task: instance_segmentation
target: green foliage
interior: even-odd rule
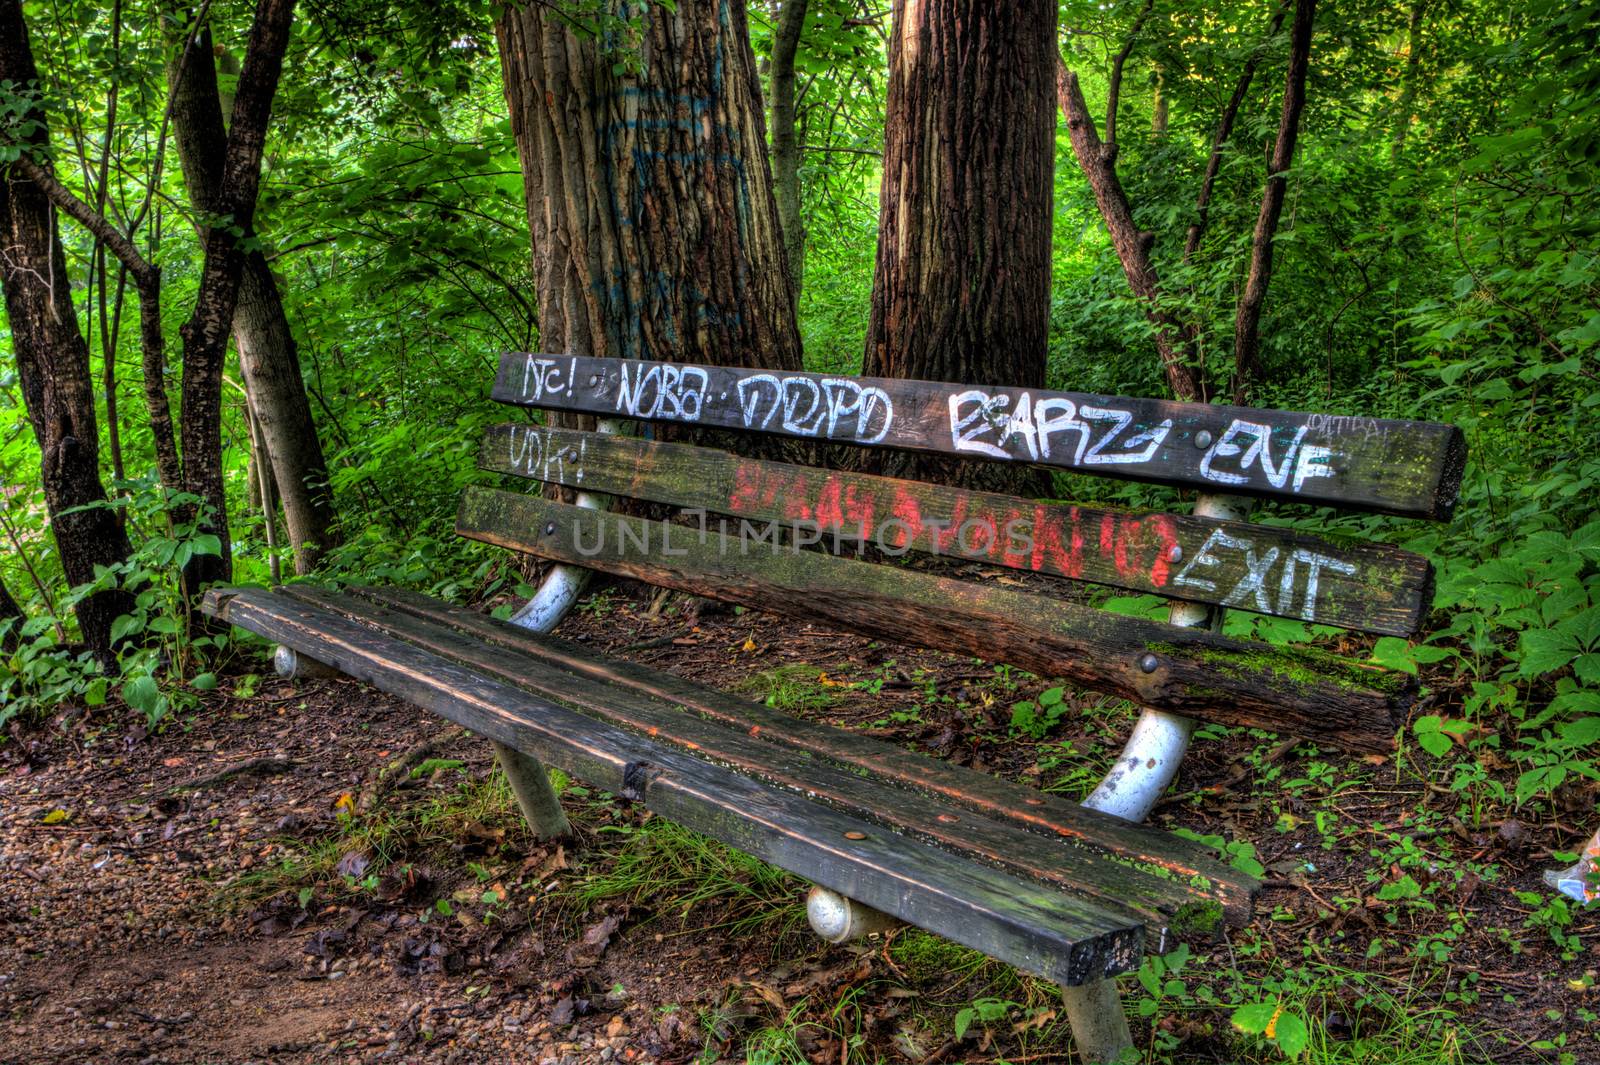
[[[230,646],[227,634],[197,633],[194,628],[194,603],[182,585],[182,570],[193,557],[217,554],[221,544],[215,535],[204,531],[199,497],[181,493],[169,495],[149,482],[117,485],[122,494],[101,506],[117,510],[133,533],[134,553],[127,561],[100,569],[96,581],[72,588],[55,603],[55,614],[32,617],[20,627],[21,642],[13,653],[0,659],[0,725],[15,715],[43,715],[68,702],[101,707],[113,692],[128,706],[142,714],[147,728],[158,728],[174,710],[193,706],[197,692],[213,690],[218,681],[210,666]],[[73,651],[64,636],[71,608],[86,596],[109,589],[121,589],[133,594],[134,611],[116,618],[111,628],[116,647],[114,663],[105,663],[88,651]]]
[[[1064,701],[1065,689],[1059,685],[1042,691],[1034,700],[1022,701],[1013,704],[1010,723],[1011,730],[1036,739],[1042,739],[1054,728],[1070,708]]]

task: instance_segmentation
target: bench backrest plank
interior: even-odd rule
[[[1454,509],[1465,459],[1464,437],[1455,426],[1435,423],[1281,411],[1043,390],[799,373],[591,357],[510,353],[501,360],[492,396],[502,403],[599,415],[773,433],[807,439],[943,453],[996,461],[1018,461],[1094,474],[1438,520],[1447,519]]]
[[[1432,566],[1423,557],[1387,545],[1333,541],[1284,528],[1187,516],[1058,505],[941,485],[746,458],[715,449],[527,424],[501,424],[488,428],[479,463],[485,469],[578,488],[766,522],[797,523],[840,538],[863,536],[896,553],[903,549],[961,557],[1023,570],[1366,631],[1405,636],[1416,632],[1431,602]]]
[[[561,504],[530,496],[473,487],[463,497],[456,531],[467,537],[551,559],[766,610],[834,624],[898,641],[958,651],[1006,662],[1046,676],[1062,677],[1157,708],[1219,722],[1286,731],[1356,750],[1385,750],[1415,687],[1404,675],[1359,666],[1322,652],[1283,650],[1198,629],[1183,629],[1016,591],[815,552],[777,550],[731,537]]]

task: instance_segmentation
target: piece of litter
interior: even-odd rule
[[[1580,903],[1587,903],[1600,899],[1600,831],[1588,841],[1577,863],[1568,869],[1545,871],[1544,881],[1554,889]]]

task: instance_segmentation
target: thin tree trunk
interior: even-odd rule
[[[19,630],[25,618],[22,609],[1,580],[0,583],[0,651],[11,652],[19,645]],[[7,622],[13,622],[8,627]]]
[[[104,247],[99,250],[100,273],[97,278],[102,326],[102,389],[106,411],[108,438],[113,476],[116,481],[127,480],[121,445],[118,388],[116,372],[116,354],[128,274],[126,268],[119,263],[116,292],[111,308],[111,315],[107,326],[106,284],[104,275],[106,258]]]
[[[984,0],[897,0],[890,46],[878,246],[863,372],[868,375],[975,384],[1043,385],[1049,323],[1055,117],[1051,94],[1057,4],[1040,0],[995,4]],[[900,475],[952,478],[968,485],[1022,490],[1028,477],[1015,468],[879,452],[864,463]]]
[[[1398,159],[1402,153],[1414,116],[1415,98],[1421,60],[1421,34],[1428,0],[1413,0],[1409,21],[1407,41],[1407,57],[1401,92],[1397,105],[1397,117],[1392,136],[1392,158]]]
[[[185,571],[185,584],[192,592],[205,583],[228,580],[232,573],[221,450],[221,388],[227,345],[247,256],[232,233],[218,226],[206,234],[204,263],[195,310],[182,328],[183,364],[180,428],[185,487],[210,507],[210,516],[201,524],[218,537],[223,547],[219,556],[197,556]],[[294,0],[259,0],[238,86],[216,200],[219,214],[230,215],[233,225],[248,237],[252,232],[265,138],[293,15]]]
[[[619,58],[595,34],[575,29],[571,17],[546,3],[502,7],[496,23],[507,101],[521,160],[535,261],[542,351],[798,370],[801,350],[768,161],[760,92],[746,28],[744,4],[727,0],[680,0],[675,5],[653,4],[644,9],[636,51],[619,61],[636,67],[618,71]]]
[[[1291,47],[1279,128],[1252,242],[1252,253],[1245,287],[1235,314],[1235,371],[1232,386],[1235,403],[1244,403],[1251,383],[1260,376],[1259,323],[1272,272],[1273,243],[1286,193],[1286,172],[1292,164],[1300,119],[1304,104],[1316,0],[1296,0],[1294,18],[1291,29]]]
[[[244,384],[271,457],[271,476],[282,504],[297,574],[309,574],[333,540],[336,518],[331,496],[327,467],[298,363],[298,352],[275,279],[263,254],[257,250],[246,257],[231,324]],[[185,182],[192,203],[200,213],[218,212],[227,140],[209,31],[202,30],[194,48],[180,50],[170,68],[173,125]]]
[[[51,203],[87,228],[102,246],[110,250],[133,276],[139,296],[141,341],[145,392],[160,480],[166,488],[176,491],[182,488],[182,467],[177,451],[169,405],[166,397],[164,341],[160,305],[161,271],[142,257],[131,241],[29,157],[23,156],[13,164],[16,171],[35,185]]]
[[[1164,73],[1158,66],[1155,72],[1153,94],[1152,133],[1159,137],[1168,133],[1170,121],[1170,110],[1168,98],[1164,86]]]
[[[1209,221],[1209,207],[1216,177],[1219,172],[1224,148],[1231,135],[1239,111],[1245,99],[1264,50],[1264,45],[1252,52],[1245,62],[1232,94],[1219,119],[1203,179],[1196,200],[1196,216],[1187,229],[1183,259],[1186,264],[1198,250]],[[1283,0],[1275,12],[1266,35],[1267,42],[1277,35],[1287,12],[1289,0]]]
[[[799,168],[801,153],[797,129],[795,91],[795,60],[808,8],[808,0],[782,0],[773,39],[769,85],[773,182],[788,265],[797,301],[803,286],[805,245]]]
[[[1061,64],[1057,67],[1057,93],[1065,116],[1074,153],[1094,192],[1099,210],[1108,231],[1131,290],[1144,304],[1146,315],[1154,327],[1154,340],[1173,396],[1182,401],[1203,401],[1208,398],[1201,372],[1193,354],[1196,344],[1194,329],[1163,306],[1163,291],[1150,255],[1155,235],[1136,226],[1126,194],[1117,175],[1115,142],[1101,141],[1074,73]],[[1115,129],[1108,110],[1108,129]]]
[[[127,536],[108,503],[99,470],[99,439],[89,354],[72,301],[64,251],[50,200],[21,166],[13,166],[0,181],[0,242],[5,250],[0,266],[13,350],[29,418],[41,450],[41,473],[53,531],[66,580],[75,585],[95,581],[98,568],[125,562],[131,550]],[[39,80],[19,0],[0,0],[0,80],[18,87],[37,86]],[[111,622],[133,608],[132,596],[123,591],[106,591],[87,597],[75,608],[83,638],[94,650],[109,652]],[[31,113],[37,124],[26,139],[28,148],[44,150],[49,141],[43,108]]]

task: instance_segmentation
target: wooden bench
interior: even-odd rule
[[[568,829],[541,761],[815,882],[808,906],[817,930],[838,941],[896,917],[1061,983],[1081,1054],[1113,1059],[1129,1037],[1112,980],[1185,928],[1247,921],[1258,885],[1197,844],[1139,824],[1173,778],[1197,719],[1263,728],[1357,751],[1388,750],[1413,696],[1411,678],[1313,649],[1288,650],[1220,634],[1221,607],[1387,634],[1414,634],[1429,606],[1433,574],[1427,559],[1393,548],[1242,521],[1256,497],[1442,520],[1451,514],[1465,456],[1460,432],[1444,425],[1077,394],[518,353],[503,358],[493,398],[520,406],[597,416],[599,432],[521,423],[492,426],[483,444],[481,467],[578,491],[574,505],[533,493],[471,487],[460,504],[459,533],[557,562],[536,595],[510,623],[395,589],[221,589],[208,595],[206,611],[279,643],[281,672],[318,662],[429,709],[492,740],[533,829],[546,837]],[[1126,698],[1147,707],[1112,772],[1084,805],[745,700],[548,636],[595,570],[897,642],[974,655]],[[1194,514],[1159,514],[1060,504],[768,460],[621,433],[639,422],[661,422],[1041,465],[1199,489]],[[1101,611],[1066,598],[905,564],[908,550],[1172,598],[1168,623]],[[612,496],[677,507],[676,522],[609,512]],[[841,540],[873,545],[853,558],[835,553]]]

